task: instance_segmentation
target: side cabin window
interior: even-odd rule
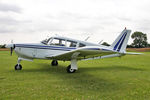
[[[65,46],[65,40],[56,38],[54,38],[50,44],[51,45],[64,46]]]
[[[76,47],[77,46],[77,42],[69,40],[66,41],[66,46],[69,47]]]
[[[79,42],[79,47],[83,47],[87,45],[80,43]]]
[[[52,39],[54,40],[50,41],[50,45],[60,46],[73,47],[77,47],[77,42],[75,41],[62,39],[60,38],[54,38]]]

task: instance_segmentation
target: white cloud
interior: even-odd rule
[[[8,4],[4,3],[0,3],[0,11],[5,12],[10,12],[8,11],[19,13],[21,13],[21,8],[15,5]]]
[[[149,30],[150,23],[150,19],[149,21],[150,16],[149,12],[150,10],[149,5],[150,7],[150,1],[148,0],[110,0],[35,0],[2,0],[0,3],[1,7],[0,8],[0,43],[6,43],[13,38],[17,42],[36,42],[41,40],[44,36],[57,34],[65,36],[72,37],[77,39],[81,39],[85,38],[90,35],[92,37],[88,40],[97,43],[102,39],[107,42],[112,43],[119,33],[126,27],[130,29],[134,32],[135,31],[141,31],[147,33],[149,42],[150,42],[150,28]],[[130,41],[131,44],[131,38]]]

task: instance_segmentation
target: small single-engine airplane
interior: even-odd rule
[[[23,60],[33,61],[33,59],[47,59],[52,60],[51,64],[52,66],[56,66],[58,65],[58,61],[57,60],[67,61],[71,61],[71,63],[67,68],[67,72],[69,73],[73,73],[78,69],[77,65],[77,61],[80,60],[86,60],[99,59],[113,57],[118,57],[123,56],[127,54],[139,54],[137,53],[127,53],[126,50],[127,42],[128,42],[131,31],[125,28],[112,44],[111,46],[106,46],[98,44],[91,43],[84,41],[77,40],[69,38],[56,36],[57,37],[52,37],[48,39],[41,41],[41,43],[33,44],[34,43],[26,44],[8,44],[6,47],[11,49],[11,56],[14,49],[15,51],[18,56],[18,62],[15,66],[15,70],[21,70],[22,68],[21,64],[19,63]]]

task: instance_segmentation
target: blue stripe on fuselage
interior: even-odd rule
[[[71,48],[66,47],[62,47],[50,46],[37,45],[33,45],[23,44],[15,44],[16,47],[29,48],[43,49],[48,49],[55,50],[59,50],[68,51],[76,49],[77,48],[69,47]]]
[[[85,50],[101,50],[98,48],[85,48]]]
[[[106,51],[111,51],[113,50],[103,49],[101,50]]]
[[[51,48],[49,47],[56,48],[62,48],[67,49],[65,48],[70,49],[77,49],[74,47],[63,47],[51,46],[38,45],[34,45],[22,44],[14,44],[17,46],[25,46],[38,47],[44,47]]]
[[[112,50],[99,48],[87,48],[84,50],[99,50],[108,51],[112,51]]]

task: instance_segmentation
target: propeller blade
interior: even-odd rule
[[[10,47],[10,55],[12,56],[13,51],[13,47]]]
[[[15,45],[14,43],[12,47],[10,47],[10,54],[12,57],[13,50],[15,49]]]
[[[11,49],[10,50],[10,55],[12,56],[13,51],[15,48],[15,44],[13,44],[13,40],[11,40],[11,44],[7,44],[6,47],[7,48]]]

